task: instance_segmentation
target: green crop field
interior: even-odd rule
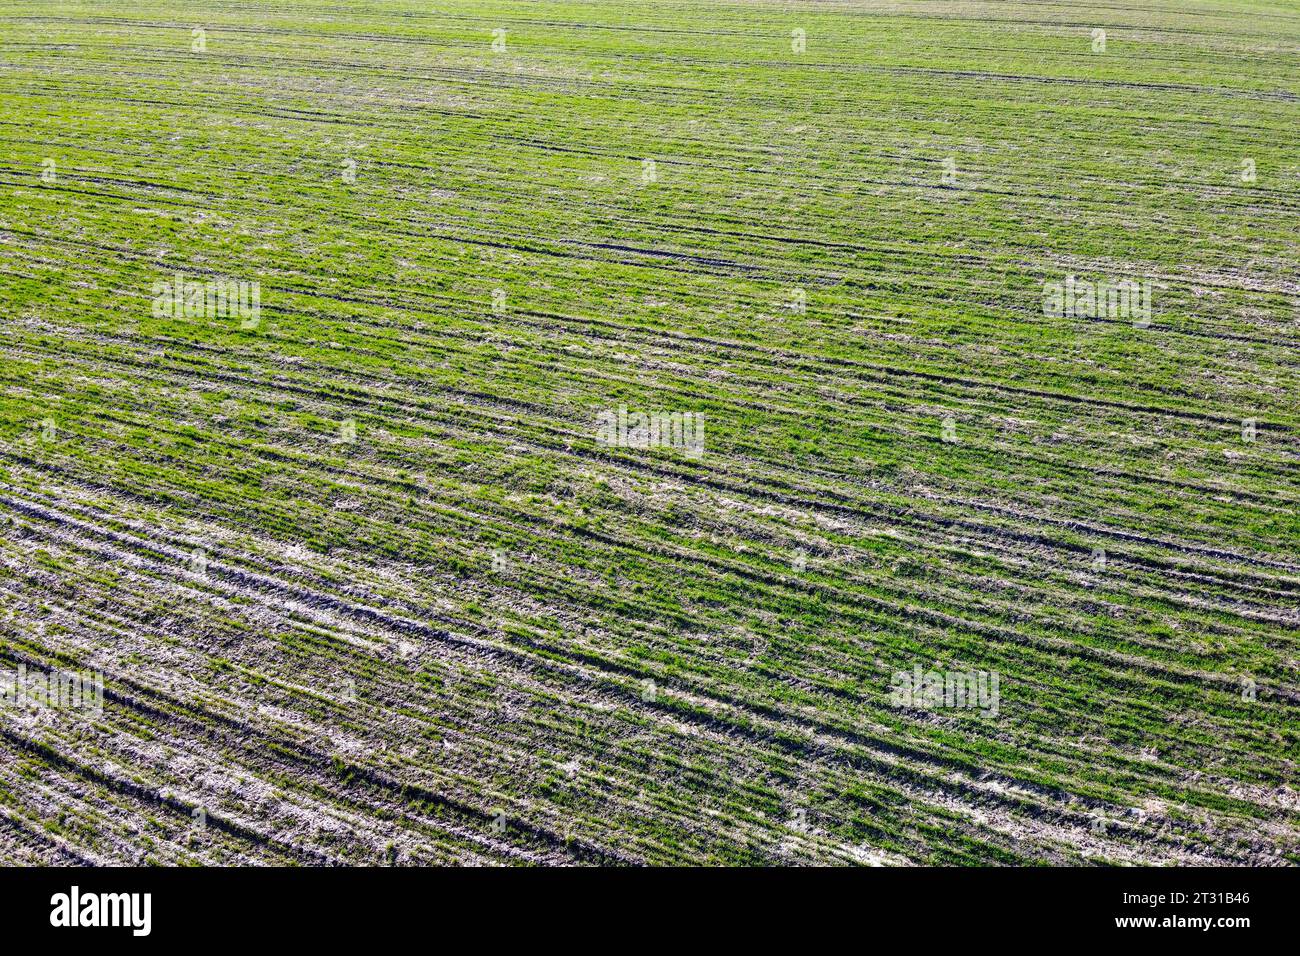
[[[1300,2],[1115,2],[386,0],[0,2],[0,864],[1298,864],[1300,853]]]

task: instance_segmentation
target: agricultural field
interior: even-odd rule
[[[1300,1],[952,2],[945,0],[427,0],[144,0],[128,3],[0,0],[0,864],[214,865],[762,865],[1297,864],[1300,853]],[[78,697],[39,697],[48,675],[82,681]]]

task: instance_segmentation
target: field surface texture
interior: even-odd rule
[[[333,0],[96,3],[0,2],[0,680],[0,862],[11,864],[1293,864],[1300,861],[1300,402],[1300,3],[1209,2],[364,2]],[[85,678],[81,702],[21,700],[21,681],[50,674]]]

